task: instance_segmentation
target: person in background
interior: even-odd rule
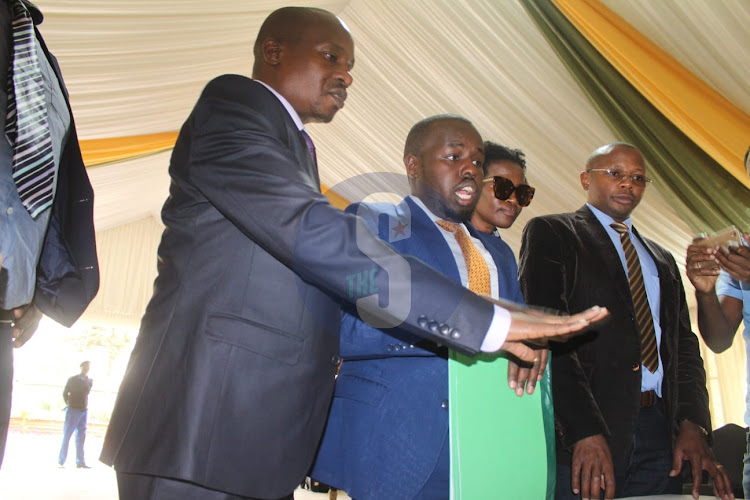
[[[732,498],[730,481],[723,467],[716,461],[710,447],[711,426],[705,373],[696,335],[691,331],[689,312],[679,271],[673,257],[658,244],[640,236],[630,217],[642,199],[649,181],[642,153],[632,144],[613,143],[598,147],[589,157],[579,177],[588,202],[576,212],[538,217],[528,222],[523,235],[520,263],[521,288],[528,303],[571,313],[602,302],[613,314],[609,322],[580,337],[552,347],[551,370],[557,441],[557,474],[556,499],[598,498],[602,489],[606,499],[682,492],[681,472],[686,461],[691,466],[693,496],[697,499],[703,469],[712,477],[717,495],[725,499]]]
[[[687,248],[686,273],[694,287],[698,311],[698,325],[700,333],[706,344],[713,352],[720,353],[730,348],[740,324],[744,322],[743,336],[746,348],[747,368],[746,378],[750,381],[750,236],[745,232],[739,245],[726,248],[710,247],[698,244],[702,238],[697,239]],[[750,498],[750,433],[744,461],[743,486],[745,498]],[[746,399],[745,425],[750,426],[750,382]],[[750,176],[750,148],[743,159],[748,176]]]
[[[99,277],[93,218],[93,191],[84,167],[67,93],[57,61],[44,44],[39,31],[44,16],[36,6],[25,0],[0,1],[0,128],[4,136],[0,143],[0,295],[0,465],[3,459],[11,408],[13,371],[13,348],[21,347],[35,332],[43,313],[64,326],[71,326],[80,316],[98,291]]]
[[[86,436],[87,420],[88,397],[94,381],[88,375],[90,367],[90,361],[85,361],[80,364],[80,373],[69,378],[63,391],[63,398],[67,406],[63,432],[63,439],[58,459],[58,465],[63,468],[67,458],[70,439],[74,431],[76,435],[76,464],[77,468],[89,469],[85,462],[84,445]]]

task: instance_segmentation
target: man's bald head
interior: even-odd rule
[[[347,97],[347,89],[352,83],[351,70],[354,64],[354,43],[346,26],[333,13],[317,8],[287,7],[272,12],[261,27],[254,47],[255,62],[253,68],[253,78],[261,81],[272,88],[286,99],[296,111],[303,123],[316,122],[329,122],[338,110],[342,108]]]

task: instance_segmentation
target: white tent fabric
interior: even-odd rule
[[[354,79],[346,106],[331,124],[309,126],[317,146],[322,182],[352,201],[379,191],[404,193],[406,180],[378,185],[373,175],[342,183],[358,175],[376,172],[403,173],[401,159],[404,137],[413,123],[430,114],[453,112],[470,118],[485,138],[525,150],[529,162],[528,179],[538,190],[533,203],[504,235],[516,251],[525,221],[536,215],[574,210],[585,202],[577,175],[591,150],[615,138],[519,3],[511,0],[323,0],[315,2],[304,0],[295,4],[320,6],[338,14],[350,28],[356,44]],[[51,50],[57,55],[68,86],[80,139],[107,138],[178,130],[207,80],[222,73],[251,74],[253,40],[265,15],[285,3],[275,0],[205,2],[196,0],[108,0],[38,0],[46,19],[41,29]],[[136,325],[150,295],[160,228],[157,216],[168,190],[168,152],[145,158],[89,169],[96,195],[95,213],[102,270],[102,287],[86,318]],[[750,3],[745,0],[604,0],[605,4],[742,109],[750,114]],[[682,266],[691,231],[652,186],[633,218],[641,232],[667,246]]]

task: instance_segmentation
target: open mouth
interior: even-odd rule
[[[475,186],[467,185],[461,187],[455,191],[456,196],[461,204],[466,205],[470,204],[473,200],[475,196],[476,191],[474,187]]]

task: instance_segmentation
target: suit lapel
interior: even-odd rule
[[[411,215],[411,234],[409,238],[403,241],[407,243],[407,252],[424,260],[437,270],[454,281],[460,283],[460,277],[454,256],[440,230],[420,206],[407,197],[400,206],[406,204]]]

